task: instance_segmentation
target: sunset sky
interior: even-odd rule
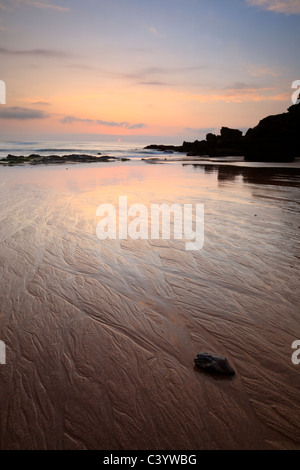
[[[125,140],[164,143],[179,143],[183,140],[201,139],[210,131],[217,132],[222,125],[244,130],[257,124],[259,120],[267,115],[283,112],[291,105],[292,82],[300,78],[299,59],[300,29],[300,0],[40,0],[0,0],[0,80],[5,81],[7,89],[6,105],[0,105],[0,137],[1,141],[14,140]]]

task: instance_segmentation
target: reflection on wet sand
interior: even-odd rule
[[[238,177],[242,177],[243,183],[254,184],[290,186],[299,187],[300,168],[292,168],[252,167],[228,165],[187,164],[183,164],[183,166],[190,166],[199,171],[208,174],[216,173],[219,182],[226,181],[235,182]]]
[[[299,370],[291,361],[291,343],[300,337],[299,319],[298,256],[299,197],[294,175],[286,175],[282,188],[255,182],[258,177],[239,167],[233,179],[224,180],[227,170],[176,165],[129,165],[120,170],[113,164],[108,168],[88,168],[21,170],[4,168],[0,180],[0,276],[0,338],[7,345],[7,364],[0,367],[1,433],[1,449],[298,449],[300,442]],[[205,203],[205,243],[202,251],[186,252],[182,240],[98,240],[96,233],[96,208],[100,203],[117,201],[119,195],[127,195],[129,204],[139,201],[147,206],[154,202]],[[194,370],[194,359],[199,351],[213,352],[226,357],[236,372],[235,376],[225,380]]]

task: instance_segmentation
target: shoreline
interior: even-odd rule
[[[27,166],[51,166],[69,164],[81,164],[125,162],[134,162],[141,161],[152,164],[159,163],[181,163],[184,165],[218,165],[269,168],[300,168],[300,157],[295,158],[292,162],[280,161],[276,162],[268,161],[250,161],[241,156],[208,157],[202,156],[192,156],[170,153],[172,154],[164,153],[163,155],[153,156],[153,154],[146,156],[141,151],[141,155],[133,157],[129,156],[124,156],[116,157],[109,155],[103,155],[100,153],[96,156],[91,154],[51,155],[30,154],[27,156],[18,156],[10,154],[6,157],[0,160],[0,167]]]

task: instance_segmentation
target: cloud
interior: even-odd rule
[[[261,101],[273,101],[283,100],[287,99],[286,94],[278,93],[275,87],[269,86],[263,86],[258,84],[239,82],[235,82],[217,90],[211,90],[210,94],[204,95],[199,95],[202,102],[221,101],[237,103],[247,102],[254,101],[254,102]]]
[[[287,15],[294,14],[300,14],[300,0],[245,0],[249,6],[257,6],[265,10],[272,11],[278,13],[283,13]]]
[[[172,74],[192,71],[196,71],[204,69],[208,68],[207,67],[206,65],[196,65],[198,66],[180,67],[152,67],[146,68],[140,71],[141,76],[142,75],[155,75],[168,74]]]
[[[94,123],[94,120],[88,119],[79,118],[74,116],[66,116],[60,120],[64,124],[73,124],[75,122],[79,122]]]
[[[0,119],[24,120],[40,119],[44,119],[50,116],[47,114],[42,110],[33,110],[28,108],[18,107],[6,107],[2,109],[0,109]]]
[[[23,6],[27,6],[41,9],[52,10],[60,12],[67,12],[71,11],[70,8],[50,3],[46,0],[45,1],[23,0],[9,0],[10,5],[11,3],[11,8],[6,6],[7,5],[0,4],[0,10],[2,5],[3,9],[7,11],[9,11],[13,9],[19,8]]]
[[[194,95],[192,99],[193,100],[203,103],[219,102],[234,103],[256,102],[267,101],[284,101],[289,100],[290,94],[286,93],[270,93],[270,89],[261,90],[254,89],[236,90],[232,89],[227,91],[215,93]]]
[[[25,56],[34,56],[50,58],[59,58],[63,59],[67,58],[74,57],[74,54],[66,51],[47,49],[39,49],[21,50],[17,50],[0,47],[0,54],[10,55]]]
[[[11,7],[10,9],[7,5],[5,5],[2,3],[0,3],[0,10],[7,11],[11,11]]]
[[[155,36],[161,38],[166,39],[166,36],[162,34],[152,25],[152,26],[148,28],[148,31],[154,35]]]
[[[55,10],[61,12],[69,12],[70,10],[69,8],[51,4],[33,1],[24,1],[24,3],[37,8],[46,9],[50,9]]]
[[[182,84],[182,74],[186,79],[189,77],[189,73],[197,71],[205,70],[209,67],[206,65],[196,65],[198,66],[175,67],[151,67],[145,68],[128,73],[121,72],[115,73],[111,73],[107,72],[107,74],[116,78],[131,80],[135,80],[139,85],[158,86],[175,86],[179,78]]]
[[[125,126],[129,129],[137,129],[146,128],[147,126],[147,125],[143,123],[139,123],[137,124],[136,124]]]
[[[250,65],[249,68],[249,72],[251,76],[255,77],[259,77],[268,76],[277,77],[279,76],[278,72],[273,69],[272,68],[261,65]]]
[[[84,118],[80,118],[75,116],[66,116],[60,120],[64,124],[73,124],[74,122],[78,122],[92,124],[101,125],[103,126],[114,127],[132,129],[139,129],[147,127],[147,125],[143,123],[131,124],[127,122],[116,122],[114,121],[96,120]]]
[[[96,73],[110,79],[127,80],[131,85],[156,86],[176,86],[176,82],[180,81],[181,84],[184,79],[189,79],[190,73],[192,77],[194,72],[210,69],[210,65],[205,64],[201,65],[177,67],[147,67],[126,72],[120,69],[118,70],[106,69],[96,66],[87,65],[83,63],[71,63],[73,62],[64,64],[66,68],[71,69],[82,70]],[[185,78],[181,78],[183,74]],[[198,82],[196,86],[200,86]]]
[[[256,85],[251,85],[241,82],[235,82],[235,83],[228,85],[223,88],[225,90],[242,90],[257,89],[261,88],[260,86]]]
[[[96,124],[101,125],[112,127],[128,127],[129,125],[129,123],[125,122],[117,122],[111,121],[95,120]]]
[[[41,101],[38,101],[30,103],[33,105],[44,106],[48,106],[52,104],[49,102]]]
[[[118,122],[110,121],[96,120],[96,124],[101,125],[112,127],[117,127],[131,129],[138,129],[147,127],[146,124],[142,123],[135,124],[131,124],[127,122]]]
[[[158,81],[140,81],[139,83],[140,85],[153,86],[174,86],[171,84],[166,82]]]
[[[152,48],[146,47],[121,47],[120,49],[124,51],[131,52],[152,52],[153,50]]]
[[[267,86],[255,83],[235,82],[230,84],[225,85],[222,87],[206,89],[199,93],[186,93],[183,95],[185,100],[202,103],[212,103],[216,102],[231,103],[243,103],[269,101],[286,101],[290,99],[290,92],[284,90],[279,86]]]

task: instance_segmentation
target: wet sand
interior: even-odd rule
[[[63,168],[2,168],[0,178],[0,339],[6,343],[7,363],[0,366],[1,434],[1,449],[300,449],[300,367],[291,362],[293,340],[300,339],[299,308],[299,170],[269,172],[262,177],[249,177],[248,171],[187,166],[179,164],[157,165],[129,162],[123,165],[112,163],[102,167],[82,166]],[[130,203],[205,203],[205,245],[201,251],[185,252],[183,241],[112,240],[100,241],[96,236],[96,207],[102,203],[117,203],[118,195],[127,195]],[[212,376],[195,369],[193,360],[199,351],[210,351],[225,355],[237,373],[231,378]]]

